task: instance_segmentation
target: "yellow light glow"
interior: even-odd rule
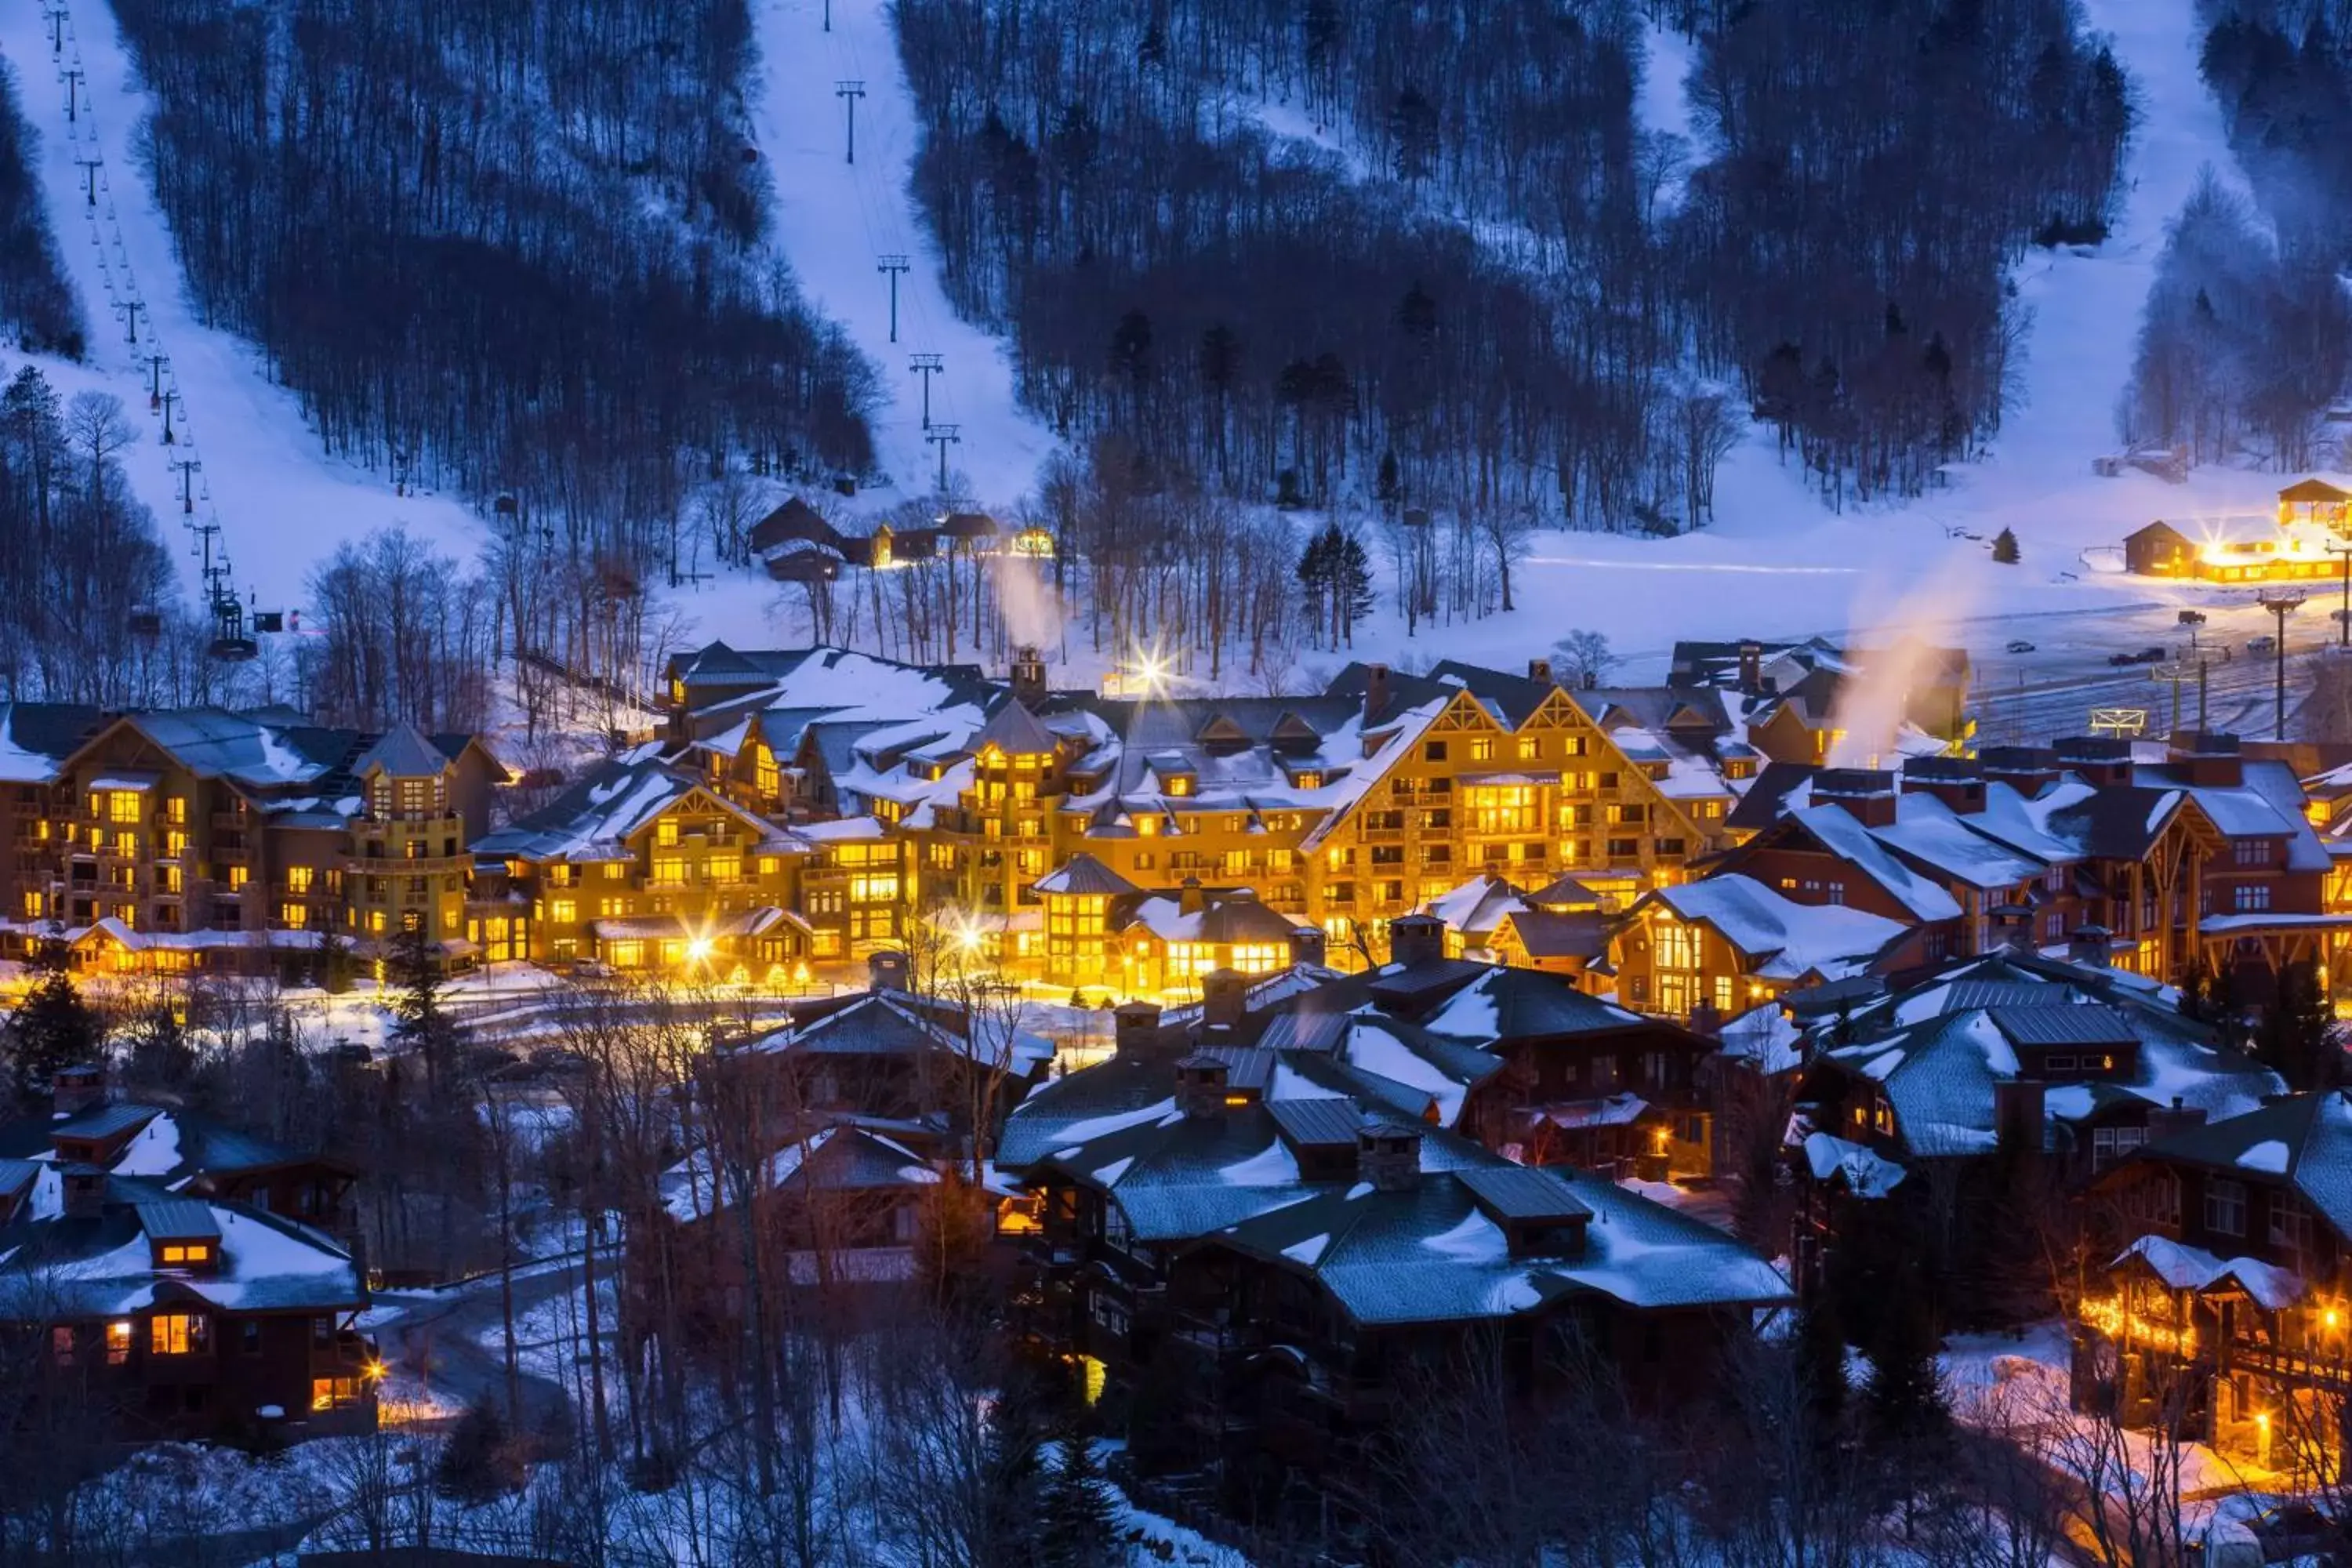
[[[370,1382],[382,1382],[388,1374],[388,1366],[379,1360],[371,1360],[363,1367],[363,1374]]]
[[[2330,1332],[2339,1329],[2341,1321],[2339,1311],[2333,1307],[2326,1310],[2323,1315],[2324,1325]]]
[[[2184,1356],[2193,1354],[2197,1339],[2192,1327],[2177,1328],[2127,1310],[2120,1299],[2083,1300],[2079,1314],[2084,1322],[2112,1338],[2137,1342],[2162,1351]]]
[[[688,941],[685,951],[687,959],[691,963],[699,964],[708,961],[713,950],[712,941],[706,937],[696,937]]]

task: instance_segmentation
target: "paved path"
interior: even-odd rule
[[[502,1317],[499,1275],[495,1273],[436,1291],[387,1293],[400,1315],[375,1326],[382,1353],[390,1363],[412,1374],[430,1392],[467,1405],[486,1398],[503,1407],[507,1393],[505,1360],[498,1347]],[[534,1305],[580,1288],[583,1269],[575,1258],[519,1273],[514,1283],[514,1309],[518,1321]],[[528,1431],[563,1422],[569,1415],[569,1395],[559,1383],[524,1369],[520,1374],[521,1396],[520,1426]]]

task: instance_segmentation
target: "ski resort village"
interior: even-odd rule
[[[2352,1563],[2352,9],[2336,0],[0,0],[0,1568],[2211,1568]]]

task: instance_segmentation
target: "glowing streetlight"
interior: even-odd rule
[[[713,950],[713,942],[709,937],[698,937],[690,939],[687,943],[685,951],[689,964],[699,965],[709,961]]]

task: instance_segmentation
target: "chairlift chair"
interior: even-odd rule
[[[153,605],[141,605],[133,606],[129,616],[129,629],[135,636],[151,640],[160,636],[162,628],[162,615]]]

